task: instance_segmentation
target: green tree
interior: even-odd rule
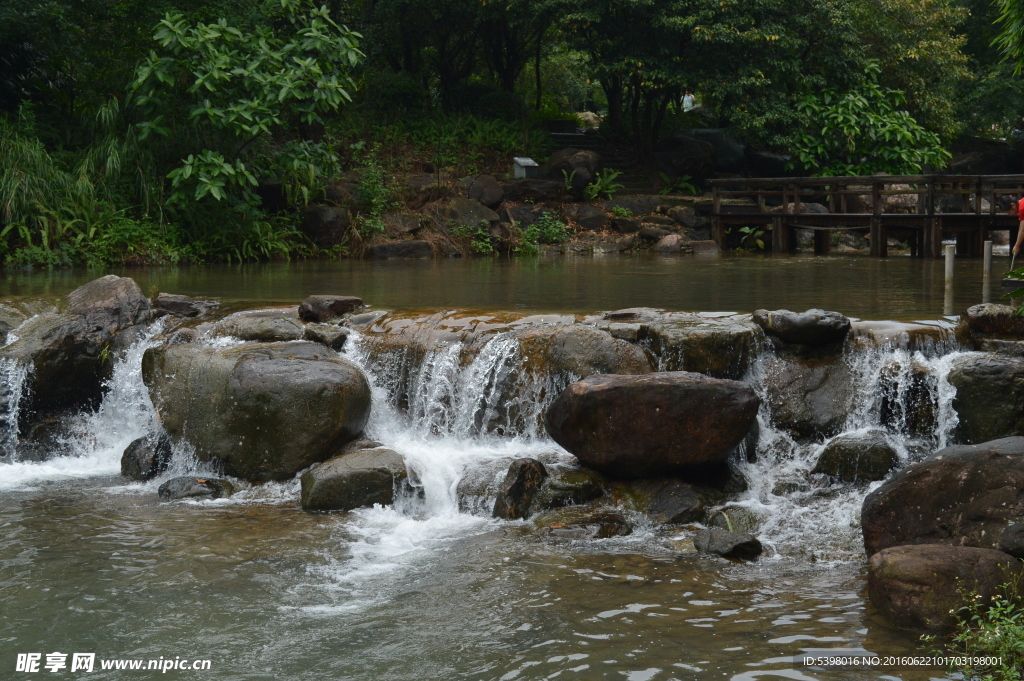
[[[897,175],[919,173],[926,167],[943,167],[950,157],[937,134],[929,131],[919,124],[903,106],[906,101],[902,92],[881,87],[876,80],[880,68],[874,62],[868,67],[866,83],[857,88],[843,93],[832,90],[806,96],[797,107],[803,119],[803,133],[793,146],[793,167],[822,176],[868,175],[879,171]]]
[[[1024,73],[1024,5],[1018,0],[994,0],[999,12],[998,22],[1001,26],[1001,31],[995,41],[1007,61],[1013,64],[1017,75]]]
[[[961,51],[968,39],[958,31],[970,14],[959,0],[858,0],[851,5],[861,44],[867,57],[878,61],[885,68],[877,75],[881,87],[902,91],[906,98],[906,108],[921,125],[948,140],[961,131],[962,123],[957,116],[957,90],[959,85],[971,77],[968,56]]]
[[[141,141],[156,137],[173,139],[186,154],[168,174],[173,186],[169,202],[183,205],[210,197],[218,201],[233,196],[253,205],[257,202],[250,190],[258,181],[243,157],[256,142],[270,135],[320,123],[324,114],[335,111],[350,98],[354,84],[348,72],[359,63],[358,34],[332,21],[326,8],[301,0],[280,0],[276,10],[268,10],[269,23],[246,31],[230,25],[224,18],[210,24],[191,24],[180,14],[168,14],[159,24],[154,37],[160,47],[139,65],[131,88],[134,104],[142,115],[135,127]],[[286,148],[290,154],[316,154],[311,148],[293,145]]]

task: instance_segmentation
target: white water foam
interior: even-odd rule
[[[12,359],[1,359],[0,364],[0,456],[12,461],[16,461],[19,430],[19,419],[21,402],[24,395],[25,384],[32,371],[32,366]]]
[[[142,356],[152,343],[152,337],[163,325],[158,321],[149,327],[145,336],[129,348],[116,360],[111,377],[104,385],[105,393],[98,410],[81,414],[72,422],[69,434],[60,441],[60,449],[69,453],[42,461],[16,461],[0,464],[0,489],[8,490],[29,488],[47,481],[70,479],[80,479],[119,473],[121,456],[125,448],[135,439],[153,431],[157,424],[156,415],[141,375]]]

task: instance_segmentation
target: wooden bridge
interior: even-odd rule
[[[868,229],[872,256],[886,257],[889,233],[908,239],[912,256],[940,258],[943,238],[956,237],[958,255],[981,256],[984,242],[992,231],[1009,230],[1011,244],[1017,238],[1018,218],[998,206],[1000,197],[1024,197],[1024,175],[955,176],[946,175],[885,176],[794,178],[735,178],[709,180],[713,190],[712,236],[724,250],[731,234],[737,227],[755,225],[771,231],[772,252],[793,252],[796,247],[796,229],[813,230],[815,254],[830,253],[832,231]]]

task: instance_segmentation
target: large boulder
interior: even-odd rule
[[[773,424],[800,439],[817,439],[837,435],[844,425],[854,397],[852,372],[848,364],[840,359],[826,361],[778,359],[765,363],[763,384]]]
[[[450,228],[481,228],[488,229],[499,222],[500,216],[490,208],[473,199],[461,197],[456,197],[438,208],[438,215],[441,220],[445,221]]]
[[[137,329],[152,318],[151,305],[133,279],[109,275],[88,283],[68,295],[66,312],[62,314],[49,312],[33,316],[16,328],[17,340],[0,349],[0,360],[11,360],[20,365],[32,367],[21,395],[20,412],[23,428],[34,420],[64,409],[97,404],[102,395],[104,379],[108,377],[112,368],[111,350],[126,346],[125,337],[135,338]]]
[[[469,176],[459,180],[456,185],[467,198],[474,200],[491,209],[497,209],[504,199],[504,190],[495,178],[490,175],[477,174]]]
[[[311,465],[325,460],[361,432],[369,417],[370,391],[366,378],[356,366],[320,344],[303,342],[244,344],[226,349],[189,344],[150,348],[143,357],[143,378],[160,419],[173,441],[188,441],[200,461],[219,461],[228,474],[254,481],[287,479]]]
[[[531,505],[548,475],[547,470],[541,462],[531,458],[520,458],[512,462],[504,479],[499,489],[492,513],[493,517],[508,520],[524,519],[529,516]]]
[[[964,355],[953,360],[953,366],[948,375],[948,383],[956,389],[953,406],[959,418],[956,431],[959,441],[969,443],[978,443],[1010,436],[1024,435],[1024,358],[989,354],[974,353]]]
[[[270,342],[290,341],[303,339],[304,327],[298,320],[294,308],[245,311],[231,314],[214,325],[212,331],[214,335],[235,337],[243,341]]]
[[[843,342],[850,331],[851,323],[848,318],[837,312],[813,309],[800,313],[783,310],[770,311],[761,309],[755,312],[752,318],[753,322],[759,325],[768,335],[776,337],[785,342],[813,346]]]
[[[302,302],[298,309],[298,318],[307,322],[325,322],[340,318],[344,315],[359,309],[363,306],[363,299],[353,296],[323,295],[311,295]]]
[[[583,504],[602,497],[606,494],[606,483],[601,473],[585,468],[573,468],[568,470],[556,471],[550,473],[534,500],[531,508],[543,510]]]
[[[502,186],[506,200],[521,202],[525,201],[534,202],[553,201],[560,200],[566,193],[564,182],[561,178],[557,180],[545,180],[529,178],[523,178],[504,183]]]
[[[746,149],[744,145],[728,135],[727,131],[722,129],[691,129],[681,131],[677,134],[709,143],[714,151],[714,171],[721,173],[737,173],[744,170],[746,159]]]
[[[684,237],[678,234],[668,234],[657,241],[651,249],[652,252],[666,254],[680,254],[682,247],[688,240]]]
[[[998,548],[1003,531],[1011,523],[1024,522],[1024,437],[1012,437],[976,445],[958,445],[945,448],[920,462],[912,464],[901,470],[865,498],[861,513],[865,548],[868,556],[892,546],[912,544],[942,544]]]
[[[678,133],[667,138],[658,141],[651,156],[650,162],[654,170],[674,178],[688,176],[693,180],[702,181],[713,173],[715,162],[715,151],[711,143]]]
[[[589,205],[582,205],[571,209],[569,212],[573,220],[582,228],[591,231],[602,231],[608,228],[611,222],[609,217],[600,207]]]
[[[548,431],[556,442],[575,455],[583,464],[613,476],[625,478],[658,477],[701,465],[720,462],[743,440],[756,416],[759,400],[750,387],[738,381],[716,379],[688,372],[661,372],[637,376],[595,375],[568,386],[548,408],[545,419]]]
[[[121,461],[121,475],[132,480],[142,481],[151,479],[161,474],[168,468],[173,454],[170,440],[164,432],[160,431],[141,437],[130,443],[123,453]]]
[[[403,458],[395,452],[380,446],[369,446],[365,448],[351,449],[342,455],[336,456],[305,472],[301,477],[301,504],[303,509],[317,511],[340,510],[344,511],[376,504],[388,505],[393,503],[396,489],[408,476]],[[365,443],[371,445],[379,443]]]
[[[824,474],[835,477],[844,482],[867,482],[881,480],[894,468],[899,465],[899,455],[886,439],[884,431],[875,430],[870,432],[841,435],[833,439],[825,446],[812,472]]]
[[[431,202],[443,199],[451,194],[448,174],[443,173],[417,173],[408,175],[400,180],[400,190],[402,199],[410,209],[417,210]]]
[[[311,204],[304,209],[301,231],[319,248],[326,249],[344,243],[352,223],[350,212],[345,207],[340,207]]]
[[[956,623],[955,612],[965,604],[962,592],[977,592],[983,605],[1000,592],[1000,586],[1019,577],[1022,563],[1007,554],[991,549],[930,544],[919,545],[891,547],[874,554],[869,561],[868,580],[868,594],[871,601],[887,619],[900,628],[935,631],[951,627]]]
[[[544,179],[552,181],[560,181],[569,185],[574,194],[581,194],[586,187],[593,182],[603,168],[603,162],[600,155],[593,151],[568,148],[556,151],[550,156],[548,161],[541,168],[541,174]]]

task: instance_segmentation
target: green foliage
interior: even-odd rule
[[[1021,585],[1019,577],[999,586],[1000,592],[986,603],[978,593],[960,590],[966,604],[956,612],[957,622],[956,628],[947,645],[937,650],[937,654],[966,658],[996,660],[995,664],[981,664],[956,666],[949,671],[962,673],[963,678],[981,681],[1021,681],[1024,677],[1024,607],[1021,603]],[[934,648],[938,642],[934,636],[926,636],[921,639]]]
[[[539,244],[557,244],[566,241],[569,237],[569,232],[564,222],[551,212],[544,212],[535,223],[520,230],[520,243],[515,247],[515,252],[519,254],[537,254]]]
[[[584,189],[585,196],[590,200],[595,200],[601,198],[611,198],[618,190],[623,188],[623,185],[614,181],[623,173],[607,168],[605,168],[595,176],[594,180]]]
[[[367,237],[383,233],[386,227],[382,218],[384,213],[398,205],[398,189],[391,182],[386,172],[382,167],[375,153],[370,153],[357,186],[357,191],[361,206],[361,212],[357,219],[357,228],[362,236]]]
[[[921,126],[947,140],[959,132],[963,125],[957,118],[957,85],[971,76],[967,57],[962,51],[967,39],[961,33],[961,26],[969,14],[962,0],[872,0],[852,3],[853,17],[865,56],[886,66],[878,72],[877,81],[884,88],[902,91],[905,96],[905,108]]]
[[[699,195],[700,193],[694,185],[690,182],[691,176],[687,175],[680,176],[674,182],[666,173],[658,172],[664,186],[658,193],[662,195],[681,194]]]
[[[265,8],[270,23],[245,30],[231,26],[224,17],[211,24],[189,22],[181,13],[170,13],[159,23],[154,38],[162,49],[152,52],[138,67],[131,89],[134,104],[143,119],[134,125],[140,141],[156,137],[173,138],[187,154],[167,175],[173,184],[169,203],[199,202],[208,197],[218,201],[228,198],[254,205],[258,202],[251,190],[258,182],[241,158],[244,152],[260,138],[296,125],[322,125],[322,114],[334,112],[352,97],[349,90],[356,87],[348,72],[359,63],[358,34],[333,22],[326,7],[318,8],[306,0],[282,0]],[[324,157],[326,153],[292,145],[287,158],[271,164],[309,174],[311,156]]]
[[[633,216],[632,211],[622,206],[614,206],[611,210],[612,215],[616,217],[629,218]]]
[[[906,102],[902,92],[883,88],[873,79],[879,67],[871,64],[866,83],[856,89],[842,93],[832,90],[806,96],[797,107],[803,118],[803,133],[794,145],[792,167],[824,176],[837,175],[866,175],[881,171],[895,175],[919,173],[926,166],[936,168],[944,166],[950,157],[936,134],[925,130],[906,110],[899,108]]]
[[[1003,58],[1014,66],[1014,74],[1019,75],[1024,73],[1024,5],[1018,0],[993,0],[999,11],[998,21],[1001,31],[993,42],[1001,51]]]
[[[490,235],[489,226],[485,221],[475,225],[457,225],[451,230],[454,235],[467,241],[472,251],[477,254],[484,255],[493,255],[495,252],[495,247],[494,238]]]
[[[761,237],[766,233],[757,227],[749,226],[744,226],[737,229],[741,237],[740,241],[741,245],[739,250],[753,251],[764,250],[765,245]],[[731,228],[726,230],[727,234],[732,232]]]

